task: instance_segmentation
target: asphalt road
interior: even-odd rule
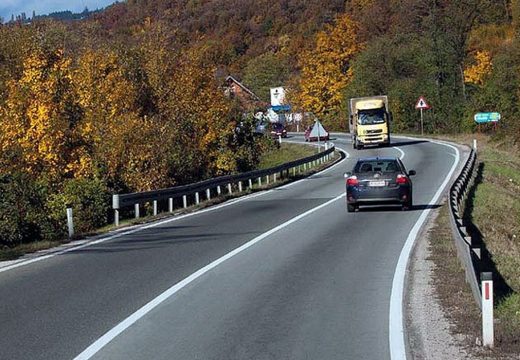
[[[448,174],[455,160],[455,149],[429,142],[393,139],[397,148],[353,150],[345,136],[339,136],[334,142],[350,154],[339,166],[289,186],[258,194],[226,206],[170,221],[124,236],[0,273],[0,359],[72,359],[94,344],[83,356],[103,359],[390,359],[389,310],[393,276],[401,250],[411,230]],[[418,175],[414,179],[414,210],[404,213],[397,207],[375,207],[348,215],[345,204],[343,172],[352,169],[355,157],[377,155],[402,156],[407,169],[415,169]],[[253,239],[255,243],[203,273],[192,281],[172,292],[172,286]],[[142,307],[161,294],[162,298],[143,312]],[[98,339],[111,330],[113,335],[99,345]],[[116,326],[141,308],[132,321]]]

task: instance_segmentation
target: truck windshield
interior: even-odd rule
[[[359,124],[363,125],[367,125],[380,124],[385,122],[385,113],[383,109],[376,109],[372,110],[364,110],[359,112]]]

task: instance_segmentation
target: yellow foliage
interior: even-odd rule
[[[72,88],[71,60],[63,55],[63,51],[59,49],[53,52],[46,52],[40,49],[32,49],[26,57],[23,63],[23,73],[19,79],[10,80],[7,85],[7,95],[6,106],[1,110],[0,125],[3,130],[0,136],[0,150],[4,153],[13,154],[8,164],[3,164],[9,169],[24,169],[36,177],[45,174],[52,182],[68,176],[80,176],[89,171],[90,163],[87,153],[74,149],[78,142],[75,126],[79,115]]]
[[[339,111],[342,100],[342,92],[352,77],[352,72],[350,65],[352,58],[362,49],[362,45],[357,40],[358,25],[346,14],[336,19],[334,26],[329,26],[323,31],[317,34],[315,47],[310,51],[304,52],[299,60],[301,68],[301,78],[299,84],[299,90],[294,94],[296,105],[306,111],[310,111],[317,115],[331,114]]]
[[[477,51],[475,56],[476,64],[470,66],[464,70],[464,79],[466,83],[470,83],[478,85],[482,85],[487,75],[491,74],[492,68],[492,61],[490,53],[487,51]]]

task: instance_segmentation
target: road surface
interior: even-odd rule
[[[389,311],[394,275],[401,252],[410,232],[456,165],[457,153],[455,148],[432,142],[393,138],[395,147],[355,151],[344,134],[331,141],[348,152],[348,158],[331,169],[285,187],[256,194],[211,210],[167,221],[118,238],[5,271],[0,271],[0,359],[71,359],[75,358],[116,359],[390,359]],[[417,170],[414,181],[414,210],[404,213],[397,207],[376,207],[349,214],[346,210],[343,173],[351,169],[357,156],[400,156],[407,168]],[[293,136],[289,141],[302,140]]]

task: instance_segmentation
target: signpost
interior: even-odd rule
[[[416,109],[420,109],[421,123],[421,135],[425,134],[424,133],[423,120],[423,110],[426,110],[431,108],[432,107],[428,104],[423,96],[420,96],[415,106]]]
[[[478,113],[474,116],[474,120],[478,125],[478,129],[480,133],[480,130],[481,124],[486,124],[490,123],[493,124],[493,129],[496,130],[497,128],[498,123],[501,119],[501,114],[497,112],[488,112],[486,113]]]

